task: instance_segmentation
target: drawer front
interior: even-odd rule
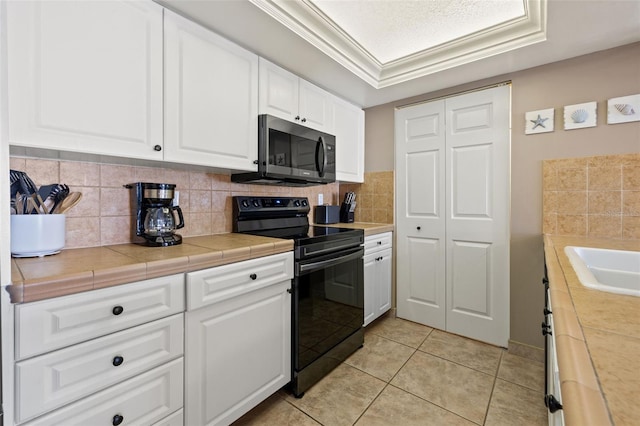
[[[17,384],[16,405],[16,417],[18,421],[26,420],[69,403],[181,356],[183,351],[184,314],[180,313],[169,318],[165,318],[44,355],[16,363],[15,378]]]
[[[365,255],[369,254],[376,251],[386,249],[392,247],[392,233],[390,232],[380,234],[372,235],[365,237],[364,245],[365,251]]]
[[[100,392],[25,424],[29,426],[62,425],[68,426],[107,425],[113,424],[116,416],[122,416],[122,425],[148,425],[161,420],[177,410],[181,413],[181,409],[183,402],[183,359],[180,358]],[[181,423],[163,423],[158,424],[166,425],[183,424]]]
[[[153,426],[184,426],[184,413],[182,408],[174,413],[166,417],[158,422],[153,424]]]
[[[293,278],[293,252],[288,252],[207,269],[193,272],[187,274],[187,309],[192,310],[217,303],[279,282]]]
[[[16,321],[16,359],[19,360],[74,344],[184,311],[184,273],[130,284],[15,306]]]

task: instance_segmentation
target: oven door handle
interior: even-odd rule
[[[363,257],[363,249],[359,247],[356,251],[350,254],[316,262],[308,263],[301,263],[298,270],[299,274],[303,274],[308,272],[312,270],[317,270],[322,269],[336,265],[342,263],[349,261],[358,259]]]

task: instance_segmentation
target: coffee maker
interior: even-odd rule
[[[175,233],[176,229],[184,228],[184,220],[182,212],[179,206],[172,206],[176,184],[138,182],[124,186],[136,191],[132,195],[134,207],[136,211],[136,217],[134,242],[142,245],[160,247],[181,244],[182,237]],[[177,212],[179,221],[176,225],[174,212]]]

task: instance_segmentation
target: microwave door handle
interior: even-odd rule
[[[323,137],[319,137],[318,142],[316,149],[316,167],[319,173],[319,176],[322,177],[324,176],[324,172],[327,164],[326,145],[325,145]],[[319,160],[319,155],[322,151],[322,165]]]

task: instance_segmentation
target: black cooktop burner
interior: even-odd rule
[[[364,230],[336,227],[309,225],[308,216],[310,208],[307,197],[257,197],[233,196],[233,231],[237,232],[278,238],[293,239],[296,247],[320,244],[327,242],[337,242],[343,240],[353,240],[347,244],[361,244],[364,237]]]

